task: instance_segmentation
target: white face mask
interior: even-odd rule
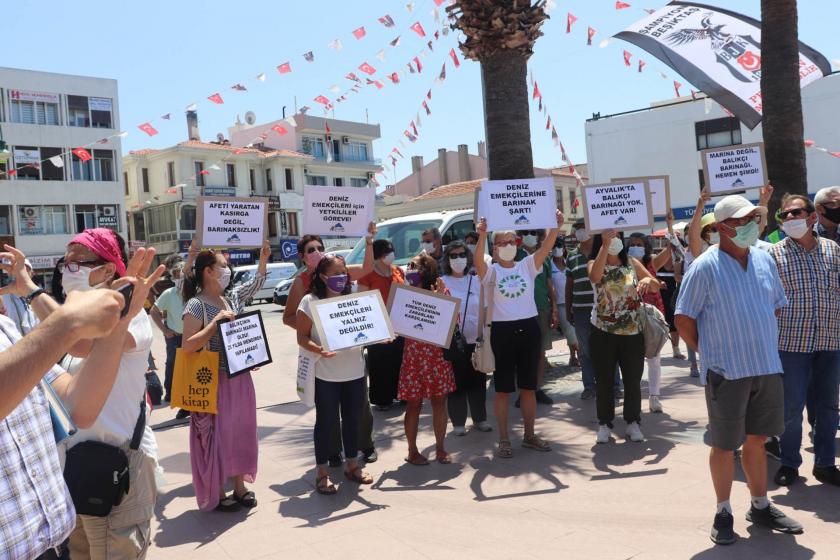
[[[453,271],[458,273],[462,273],[466,269],[467,263],[467,257],[459,257],[457,258],[450,258],[449,260],[450,266]]]
[[[220,286],[223,291],[227,288],[230,282],[231,274],[229,268],[225,267],[222,271],[220,276],[218,280]]]
[[[638,260],[643,258],[645,253],[644,247],[634,246],[628,247],[628,255]]]
[[[583,229],[579,229],[575,231],[575,236],[578,241],[582,243],[588,241],[590,238],[590,236],[586,230]]]
[[[807,224],[807,219],[794,219],[782,223],[781,226],[782,231],[787,235],[795,239],[799,239],[803,237],[812,230]]]
[[[517,250],[516,245],[504,245],[498,249],[498,256],[500,260],[505,261],[511,261],[515,258]]]
[[[181,291],[182,289],[184,279],[183,276],[179,278],[174,280],[174,284],[177,291]]]
[[[435,244],[432,242],[423,242],[421,245],[422,250],[429,254],[433,253],[435,250]]]
[[[561,248],[554,248],[553,252],[553,256],[560,258],[564,257],[563,256],[563,249]]]
[[[476,249],[476,245],[474,244],[467,244],[467,247],[470,252],[474,254]]]
[[[612,239],[608,248],[608,254],[614,256],[618,255],[622,251],[624,247],[623,241],[620,238],[616,237]]]
[[[720,243],[720,234],[717,232],[711,232],[709,238],[709,244],[711,245],[715,245]]]
[[[390,266],[394,261],[395,260],[395,256],[394,252],[391,252],[382,257],[382,262],[386,265]]]
[[[62,286],[66,295],[74,291],[89,291],[103,286],[106,283],[104,282],[91,287],[90,280],[91,273],[99,267],[91,268],[80,266],[78,271],[74,272],[65,269],[62,278]]]
[[[537,236],[533,235],[526,235],[522,237],[522,240],[524,245],[530,247],[535,247],[537,244],[538,240]]]

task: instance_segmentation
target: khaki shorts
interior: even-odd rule
[[[710,370],[707,375],[707,383],[705,387],[705,395],[709,419],[710,444],[716,448],[731,451],[738,449],[744,442],[746,435],[771,436],[784,432],[784,400],[781,374],[763,375],[734,380],[727,380],[721,375]]]
[[[550,326],[551,320],[551,309],[550,307],[546,309],[538,309],[538,320],[540,331],[541,350],[544,352],[552,349],[552,335]]]

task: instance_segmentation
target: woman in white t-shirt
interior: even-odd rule
[[[512,231],[496,231],[493,236],[494,263],[488,267],[484,260],[487,232],[487,221],[482,217],[477,227],[479,238],[474,257],[477,274],[492,293],[492,306],[488,311],[492,316],[491,344],[496,362],[494,381],[496,393],[494,408],[500,434],[498,457],[511,458],[513,453],[508,433],[508,396],[519,388],[524,427],[523,447],[544,451],[550,451],[550,445],[534,432],[536,409],[537,370],[542,354],[540,329],[537,319],[538,313],[534,297],[534,283],[542,268],[534,263],[543,263],[549,255],[563,222],[563,213],[557,210],[557,227],[548,230],[544,242],[534,253],[516,262],[516,233]]]
[[[362,409],[364,386],[364,365],[361,346],[335,352],[325,350],[312,321],[312,304],[322,299],[349,294],[352,288],[344,258],[326,255],[320,261],[313,271],[309,291],[301,300],[296,315],[297,342],[303,349],[316,355],[315,370],[315,397],[316,419],[314,431],[314,441],[316,464],[316,490],[322,494],[336,494],[337,488],[329,477],[330,439],[331,431],[340,418],[344,453],[346,458],[344,474],[348,480],[361,484],[372,484],[372,478],[357,462],[359,425]]]

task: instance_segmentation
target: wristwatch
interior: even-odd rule
[[[31,305],[32,301],[37,297],[42,294],[46,294],[48,292],[42,288],[38,288],[23,298],[27,305]]]

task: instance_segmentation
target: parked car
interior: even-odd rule
[[[267,276],[262,288],[254,294],[252,300],[245,303],[249,304],[253,301],[257,301],[261,300],[270,303],[273,298],[273,291],[278,282],[290,278],[295,274],[297,268],[293,263],[282,262],[278,263],[267,263]],[[252,278],[257,269],[257,265],[247,265],[234,268],[233,283],[234,286],[246,282]]]
[[[277,305],[285,306],[287,301],[290,290],[295,278],[298,276],[295,274],[291,277],[280,281],[276,285],[273,291],[273,302]]]

